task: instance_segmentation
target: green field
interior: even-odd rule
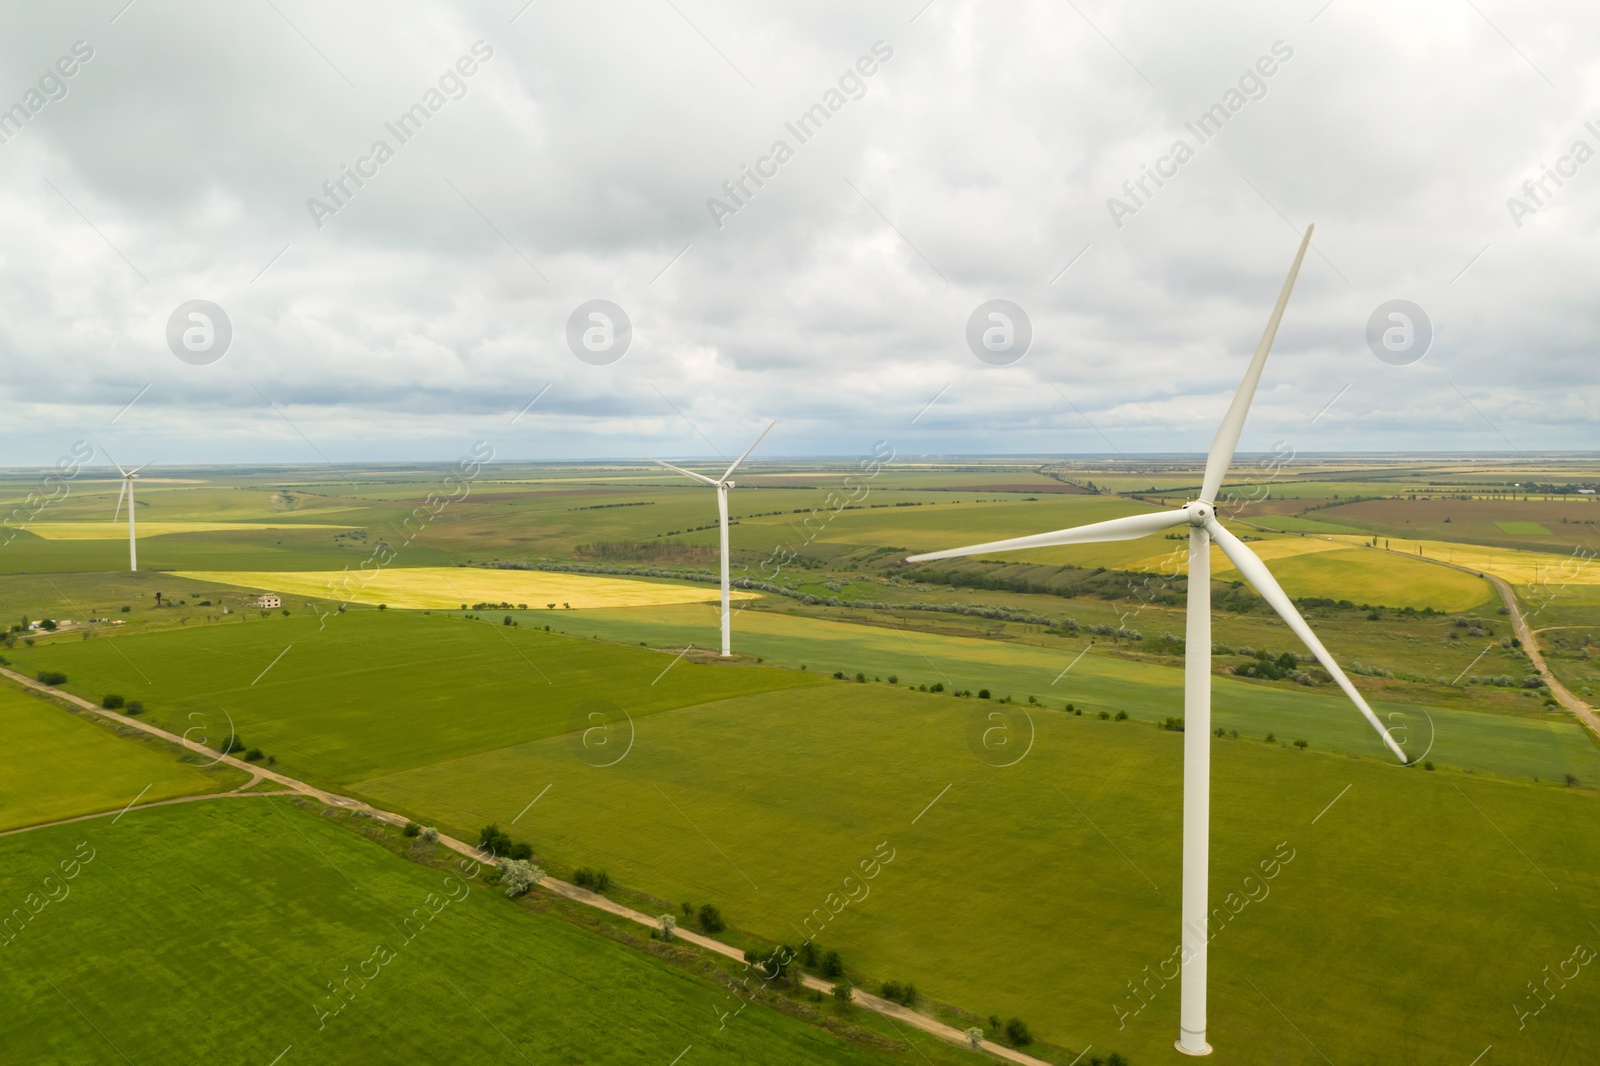
[[[35,890],[59,896],[9,933],[0,984],[8,1009],[0,1030],[7,1062],[229,1062],[282,1063],[505,1062],[600,1062],[660,1066],[691,1045],[686,1062],[742,1064],[757,1061],[857,1064],[905,1061],[907,1052],[885,1055],[845,1042],[769,1008],[752,1005],[719,1029],[717,1012],[735,1008],[721,987],[564,921],[516,905],[494,890],[397,858],[385,848],[282,799],[256,798],[134,811],[112,826],[108,820],[44,829],[0,841],[0,891],[9,910]],[[962,1061],[931,1037],[916,1037],[919,1061]],[[329,985],[342,982],[350,998],[336,1015]],[[64,883],[58,865],[89,856]]]
[[[383,550],[390,581],[608,583],[621,576],[713,595],[715,506],[676,475],[625,464],[498,467],[430,521],[414,522],[442,475],[436,467],[178,473],[140,488],[141,574],[125,574],[125,544],[20,534],[0,552],[0,617],[11,614],[4,654],[19,671],[62,670],[70,693],[142,699],[148,721],[219,744],[231,733],[293,775],[471,838],[490,821],[533,843],[555,873],[604,867],[632,906],[719,905],[739,946],[814,936],[865,983],[909,979],[947,1021],[1021,1016],[1051,1045],[1170,1062],[1177,986],[1161,985],[1138,1014],[1128,993],[1177,943],[1181,733],[1157,727],[1182,712],[1183,575],[1161,570],[1176,541],[1144,540],[908,568],[905,553],[1042,531],[1177,504],[1201,472],[1193,461],[986,461],[893,463],[843,510],[855,464],[767,463],[750,470],[733,498],[734,575],[779,583],[737,611],[733,661],[719,661],[713,603],[463,613],[454,597],[407,611],[287,597],[282,612],[253,609],[244,588],[288,589],[291,573],[354,571]],[[1599,687],[1600,595],[1561,568],[1591,534],[1593,464],[1544,470],[1515,464],[1306,460],[1265,481],[1267,495],[1227,519],[1259,552],[1422,767],[1400,768],[1328,679],[1246,680],[1234,668],[1303,647],[1219,559],[1214,561],[1213,899],[1219,902],[1278,847],[1296,857],[1213,943],[1211,1037],[1219,1063],[1432,1062],[1584,1061],[1599,1043],[1600,985],[1571,979],[1538,1020],[1519,1030],[1511,1005],[1587,936],[1600,945],[1600,847],[1594,843],[1600,745],[1544,691],[1487,581],[1426,560],[1538,554],[1546,580],[1518,588],[1551,665],[1583,695]],[[416,960],[321,1033],[303,990],[367,954],[386,914],[434,872],[280,800],[227,797],[24,833],[1,840],[0,888],[23,896],[58,842],[107,842],[72,894],[86,897],[99,870],[119,871],[112,894],[51,907],[11,945],[13,1010],[0,1043],[23,1061],[262,1061],[422,1061],[656,1062],[737,1061],[977,1061],[930,1039],[880,1055],[768,1011],[740,1037],[715,1030],[715,986],[615,942],[617,931],[536,893],[522,909],[484,891],[448,911],[461,933],[418,941]],[[11,748],[0,756],[0,827],[119,808],[154,781],[142,801],[241,784],[243,774],[183,766],[165,749],[0,688]],[[37,532],[94,531],[115,504],[115,482],[82,483]],[[1300,532],[1425,546],[1425,558],[1355,546],[1308,553]],[[860,860],[892,849],[867,898],[829,912]],[[1002,722],[1015,764],[972,744]],[[1245,498],[1262,487],[1242,462],[1232,483]],[[55,634],[26,628],[40,618],[75,621]]]
[[[141,803],[232,788],[249,779],[242,772],[226,767],[203,770],[199,765],[180,763],[165,745],[117,736],[84,715],[35,697],[6,681],[0,683],[0,775],[0,831],[121,808],[138,799]]]
[[[1033,710],[1037,739],[1018,765],[998,768],[975,757],[964,739],[976,703],[841,683],[828,696],[806,689],[676,711],[643,722],[633,754],[612,768],[581,764],[557,738],[365,782],[359,791],[405,809],[428,809],[461,826],[508,820],[547,784],[550,789],[519,823],[544,852],[572,865],[605,866],[617,878],[668,899],[715,900],[739,926],[792,942],[803,921],[880,842],[896,851],[867,898],[815,933],[868,973],[909,977],[930,996],[982,1013],[1020,1014],[1054,1042],[1119,1047],[1142,1063],[1167,1055],[1176,1019],[1171,989],[1139,1023],[1119,1032],[1113,1007],[1145,966],[1171,952],[1177,933],[1180,736],[1137,724]],[[1248,911],[1216,941],[1212,966],[1213,1039],[1220,1062],[1313,1061],[1292,1028],[1249,988],[1253,980],[1336,1061],[1458,1062],[1517,1033],[1506,1005],[1552,953],[1590,935],[1584,917],[1600,917],[1600,849],[1593,844],[1594,794],[1510,784],[1290,749],[1247,738],[1214,745],[1213,891],[1225,894],[1282,840],[1302,856],[1282,876],[1271,901]],[[1562,1005],[1561,1021],[1524,1045],[1541,1049],[1594,1040],[1600,985],[1586,985]],[[1496,976],[1460,977],[1476,957],[1496,958]],[[1311,823],[1349,785],[1350,794],[1315,826]],[[1509,846],[1467,797],[1516,842]]]

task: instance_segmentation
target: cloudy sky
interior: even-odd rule
[[[1538,450],[1594,447],[1600,123],[1600,11],[1591,4],[1347,0],[1194,6],[1096,0],[755,4],[716,0],[393,2],[69,0],[0,10],[0,358],[0,464],[47,464],[88,438],[135,462],[449,460],[487,439],[504,459],[736,454],[768,418],[781,423],[762,449],[772,455],[864,455],[882,438],[904,453],[1085,453],[1204,450],[1309,222],[1317,230],[1242,444],[1248,450]],[[620,308],[629,322],[587,316],[596,299]],[[1021,310],[989,319],[993,299]]]

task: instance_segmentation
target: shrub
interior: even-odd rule
[[[425,826],[420,828],[419,837],[423,842],[433,843],[437,842],[439,838],[438,830],[434,827],[429,827]]]
[[[823,977],[834,978],[843,977],[844,969],[841,957],[836,950],[830,950],[822,955],[820,962],[820,971]]]
[[[527,861],[532,859],[533,855],[532,845],[526,842],[511,842],[505,853],[507,858],[518,861]]]
[[[1294,746],[1298,749],[1305,750],[1308,746],[1308,741],[1302,739],[1298,739],[1294,742]]]
[[[124,706],[124,710],[127,715],[134,716],[141,714],[144,709],[142,702],[138,700],[128,700]]]
[[[604,870],[597,871],[587,868],[581,868],[574,873],[574,884],[598,893],[603,893],[611,887],[612,883],[608,873]]]
[[[68,679],[64,673],[53,671],[40,671],[37,675],[37,680],[43,684],[51,686],[57,686],[65,683]]]
[[[1099,712],[1098,717],[1101,720],[1109,720],[1111,717],[1110,712],[1103,710]]]
[[[219,745],[219,750],[222,755],[231,755],[233,752],[243,750],[245,746],[240,738],[236,734],[232,734]]]
[[[1126,720],[1129,716],[1125,710],[1119,710],[1114,716],[1114,720],[1121,721]]]
[[[510,849],[513,844],[509,835],[500,830],[496,824],[491,824],[481,829],[478,847],[482,850],[496,856],[504,856]]]
[[[904,984],[896,981],[889,981],[882,984],[880,992],[882,997],[909,1007],[915,1005],[917,994],[914,985],[908,982]]]
[[[717,907],[708,903],[701,906],[698,912],[698,919],[701,926],[708,933],[717,933],[723,931],[726,927]]]
[[[888,683],[893,684],[898,684],[897,675],[891,674],[888,678]]]
[[[861,672],[857,672],[855,676],[855,681],[859,683],[865,683],[866,679],[865,675]]]
[[[543,880],[545,874],[542,869],[524,860],[507,859],[499,863],[500,881],[508,897],[516,898],[524,894],[534,885]]]
[[[1569,787],[1575,787],[1579,785],[1579,779],[1573,774],[1569,772],[1564,775],[1565,784]]]
[[[130,605],[123,605],[120,609],[120,613],[128,613],[132,610]]]
[[[945,691],[943,682],[937,682],[930,686],[928,691],[935,693],[941,693]]]
[[[990,690],[983,688],[977,694],[978,699],[990,699],[991,695]]]
[[[108,694],[102,697],[101,708],[114,710],[121,709],[125,706],[125,700],[123,696],[115,694]]]
[[[1168,716],[1161,725],[1162,729],[1170,731],[1184,732],[1184,719]]]
[[[260,761],[265,758],[265,754],[258,748],[250,748],[243,757],[247,762],[253,762]]]
[[[845,680],[845,675],[843,671],[836,671],[833,675],[834,679]]]
[[[1269,731],[1265,738],[1265,742],[1272,743],[1276,741],[1275,734]]]
[[[1005,1033],[1007,1041],[1014,1046],[1026,1046],[1032,1042],[1031,1034],[1027,1025],[1021,1019],[1012,1017],[1005,1024]]]
[[[408,821],[402,831],[402,835],[407,838],[414,838],[418,836],[421,830],[421,826],[413,821]]]
[[[844,1003],[850,1003],[852,999],[852,986],[847,982],[841,981],[833,986],[832,993],[833,997],[838,1001]]]

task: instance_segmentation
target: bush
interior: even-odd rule
[[[908,982],[904,984],[896,981],[887,981],[881,987],[880,994],[884,998],[909,1007],[915,1005],[917,994],[914,985]]]
[[[836,950],[830,950],[822,955],[820,962],[820,971],[823,977],[838,978],[843,976],[844,970],[841,957]]]
[[[1111,717],[1110,712],[1103,710],[1099,712],[1098,717],[1101,720],[1109,720]]]
[[[543,880],[545,874],[542,869],[524,860],[507,859],[499,863],[500,881],[508,897],[516,898],[524,894],[534,885]]]
[[[1007,1041],[1014,1046],[1021,1047],[1032,1043],[1032,1038],[1028,1026],[1021,1019],[1012,1017],[1005,1024],[1005,1033]]]
[[[219,745],[219,750],[222,755],[231,755],[233,752],[243,750],[245,746],[241,739],[235,734],[231,735]]]
[[[937,682],[929,687],[928,691],[934,693],[941,693],[945,691],[943,682]]]
[[[525,862],[532,859],[533,855],[532,845],[526,842],[511,842],[505,853],[506,857],[512,860]]]
[[[120,609],[120,613],[128,613],[132,610],[130,605],[123,605]]]
[[[832,994],[836,1001],[849,1004],[852,1000],[852,986],[847,982],[841,981],[833,986]]]
[[[127,715],[134,716],[141,714],[144,709],[142,702],[138,700],[128,700],[124,706],[124,710]]]
[[[698,912],[698,919],[701,926],[706,932],[714,934],[723,931],[726,927],[719,910],[715,906],[708,903],[701,906]]]
[[[1435,766],[1431,760],[1423,763],[1425,771],[1431,771],[1435,770]]]
[[[496,824],[490,824],[481,830],[478,845],[480,849],[494,856],[506,856],[513,844],[509,835],[500,830]]]
[[[865,683],[866,679],[864,673],[858,672],[855,676],[855,681],[859,683]]]
[[[1265,738],[1265,742],[1272,743],[1276,741],[1275,734],[1269,731]]]
[[[1305,750],[1308,746],[1308,741],[1302,739],[1298,739],[1294,742],[1294,746],[1298,749]]]
[[[260,761],[265,758],[265,754],[258,748],[250,748],[244,756],[245,761],[250,762]]]
[[[402,835],[407,838],[414,838],[418,836],[421,830],[421,826],[414,822],[408,821],[402,831]]]
[[[123,696],[115,694],[108,694],[102,697],[101,708],[115,710],[124,708],[126,702]]]
[[[64,684],[68,679],[66,674],[54,671],[40,671],[36,676],[38,681],[45,685],[56,686]]]
[[[1114,720],[1120,721],[1127,720],[1128,716],[1127,712],[1123,710],[1119,710],[1114,716]]]
[[[977,697],[980,699],[990,699],[991,695],[990,690],[984,688],[979,690]]]
[[[599,893],[603,893],[611,887],[612,883],[608,873],[604,870],[597,871],[587,868],[581,868],[574,872],[574,883],[580,887]]]
[[[843,671],[836,671],[833,675],[834,679],[845,680],[845,675]]]
[[[1170,731],[1184,732],[1184,719],[1168,716],[1161,725],[1162,729]]]
[[[420,839],[425,842],[432,843],[438,842],[439,834],[437,828],[424,826],[420,828],[419,835]]]

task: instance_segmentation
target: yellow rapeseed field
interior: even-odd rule
[[[455,609],[480,602],[526,604],[529,609],[608,608],[692,603],[716,600],[720,596],[717,586],[668,584],[616,577],[535,571],[447,567],[388,568],[373,570],[278,572],[244,571],[184,571],[174,576],[276,593],[289,602],[298,597],[416,609]],[[753,593],[734,590],[733,599],[754,599]]]

